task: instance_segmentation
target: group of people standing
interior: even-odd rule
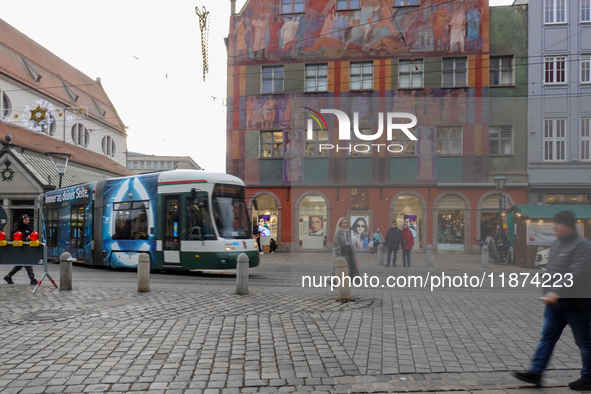
[[[380,244],[384,244],[388,251],[386,262],[386,267],[390,266],[391,261],[394,268],[397,262],[398,250],[402,249],[403,266],[410,267],[411,261],[411,251],[414,245],[414,237],[407,224],[405,223],[402,230],[399,229],[396,221],[392,221],[391,225],[384,237],[378,226],[367,245],[370,249],[370,253],[374,252]],[[352,277],[359,275],[357,259],[355,254],[356,230],[359,225],[357,220],[351,228],[349,228],[349,222],[346,217],[341,217],[337,222],[333,245],[333,264],[332,273],[334,276],[334,263],[338,257],[343,257],[347,260],[349,271],[349,276]]]

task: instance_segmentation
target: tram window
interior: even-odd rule
[[[58,212],[58,208],[52,209],[46,209],[44,213],[45,221],[46,225],[47,243],[48,247],[58,247],[58,241],[57,234],[59,221]]]
[[[85,214],[83,205],[76,204],[72,205],[70,215],[70,221],[71,227],[70,234],[71,238],[70,243],[70,248],[79,248],[79,249],[84,247],[84,230]]]
[[[114,203],[115,217],[115,231],[112,239],[127,240],[139,240],[148,239],[148,234],[147,211],[149,205],[147,201],[138,201],[134,202]]]
[[[207,194],[201,194],[196,197],[187,197],[186,202],[186,220],[185,231],[187,240],[215,240],[216,236],[213,229],[207,204],[203,204],[203,200],[207,201]]]

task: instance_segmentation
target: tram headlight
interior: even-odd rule
[[[232,245],[232,243],[226,243],[226,249],[227,251],[231,251],[236,249],[235,246]]]

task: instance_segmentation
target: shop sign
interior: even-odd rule
[[[551,244],[557,238],[554,234],[553,229],[553,225],[552,221],[547,223],[527,223],[526,230],[526,245],[542,245],[546,246]],[[576,223],[577,232],[582,235],[582,228],[581,223]]]
[[[464,244],[438,244],[437,247],[437,249],[442,251],[445,250],[456,250],[463,251],[464,249]]]
[[[448,208],[461,209],[465,209],[466,205],[463,199],[460,197],[456,195],[449,195],[444,197],[439,201],[438,208]]]
[[[488,196],[483,202],[481,208],[484,209],[493,209],[498,210],[499,208],[499,196],[496,194],[495,194]],[[510,202],[506,196],[503,196],[503,207],[506,208],[510,208],[511,206]]]

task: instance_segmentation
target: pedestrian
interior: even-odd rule
[[[276,253],[278,248],[277,244],[275,240],[271,238],[270,241],[270,252],[272,253]]]
[[[24,214],[19,217],[11,231],[11,238],[15,239],[14,238],[14,234],[17,232],[21,232],[23,241],[30,241],[30,234],[34,231],[30,223],[30,219],[28,215]],[[24,267],[16,265],[3,279],[9,284],[14,284],[12,277],[16,272],[20,271]],[[35,278],[32,266],[24,266],[30,279],[30,285],[37,285],[37,281]]]
[[[259,226],[255,224],[253,227],[253,233],[252,231],[253,237],[258,246],[259,254],[263,254],[260,239],[261,233],[259,229]]]
[[[393,254],[392,266],[395,267],[397,259],[397,252],[403,240],[402,232],[397,226],[396,221],[392,221],[390,229],[388,229],[386,236],[385,242],[388,249],[387,259],[386,262],[386,266],[389,266],[391,259],[391,255]]]
[[[381,232],[379,227],[377,227],[373,235],[372,236],[373,245],[370,249],[370,253],[374,253],[377,249],[379,245],[380,244],[384,242]]]
[[[351,246],[351,239],[349,226],[349,222],[345,217],[341,217],[337,222],[336,229],[334,236],[333,247],[333,264],[331,272],[331,276],[335,276],[335,264],[337,258],[344,257],[347,262],[348,270],[348,275],[352,281],[354,277],[359,276],[359,271],[357,265],[357,260],[355,252]]]
[[[402,235],[403,235],[402,250],[403,266],[407,266],[410,267],[411,251],[414,246],[414,237],[412,233],[409,228],[408,224],[405,223],[403,226]]]
[[[539,385],[543,374],[548,364],[555,345],[567,324],[571,327],[576,344],[580,350],[582,361],[581,378],[568,384],[572,390],[583,391],[591,390],[591,285],[591,242],[579,236],[576,230],[576,222],[573,212],[566,210],[558,213],[553,217],[554,223],[554,234],[558,238],[551,244],[547,267],[548,272],[553,279],[551,288],[544,288],[544,296],[542,300],[546,305],[544,313],[544,321],[539,342],[529,370],[521,372],[512,372],[516,378],[525,382]]]

